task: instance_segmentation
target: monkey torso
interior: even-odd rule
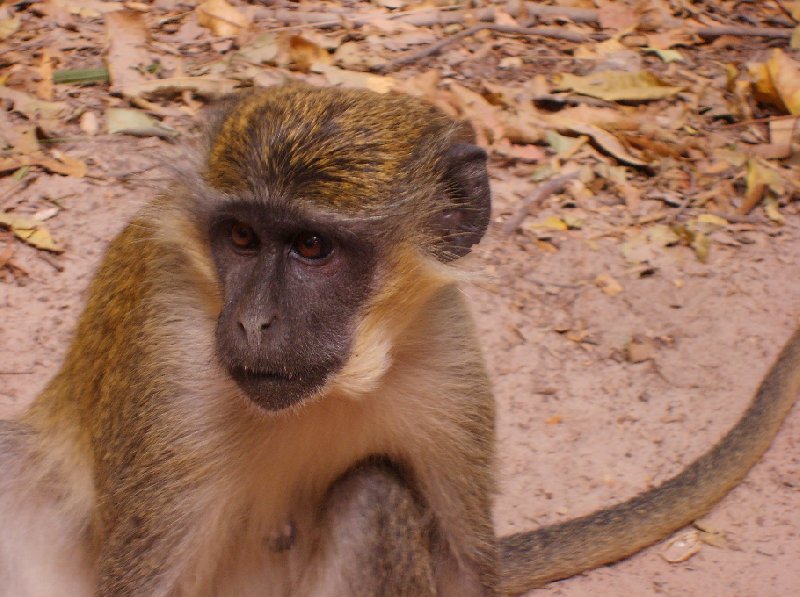
[[[426,456],[444,440],[450,441],[465,433],[464,424],[492,429],[493,402],[466,308],[454,282],[434,269],[425,276],[416,271],[412,293],[402,271],[381,273],[394,278],[393,292],[405,295],[382,298],[403,305],[396,319],[383,313],[374,323],[364,319],[354,356],[333,382],[305,405],[272,416],[255,406],[218,370],[211,331],[219,305],[214,296],[185,292],[186,281],[175,277],[175,271],[200,276],[203,269],[185,266],[192,257],[169,250],[146,219],[138,219],[114,241],[94,283],[77,334],[84,340],[70,349],[64,366],[22,423],[51,438],[51,420],[75,422],[61,429],[63,450],[39,456],[49,460],[89,462],[93,475],[76,483],[69,473],[80,468],[53,466],[56,482],[75,496],[82,539],[72,542],[89,583],[95,582],[91,563],[115,542],[121,523],[128,528],[120,576],[129,568],[161,564],[137,559],[147,548],[136,544],[170,525],[173,537],[156,557],[170,560],[174,578],[159,578],[159,583],[176,585],[181,595],[301,595],[310,560],[321,556],[318,532],[321,505],[335,480],[360,461],[372,456],[386,457],[401,467],[410,484],[431,474]],[[479,455],[487,490],[491,486],[492,440],[487,438]],[[160,515],[151,523],[154,496],[142,501],[137,487],[155,493]],[[102,363],[108,355],[132,368],[107,368]],[[475,476],[453,480],[469,491]],[[172,318],[173,305],[181,304],[183,317]],[[156,207],[145,217],[169,217]],[[125,289],[126,280],[149,280]],[[43,543],[57,540],[43,529]],[[167,502],[182,496],[174,508]],[[49,586],[69,586],[58,580]],[[476,383],[485,390],[476,395]],[[74,567],[65,574],[75,578]]]

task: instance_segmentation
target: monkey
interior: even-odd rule
[[[795,333],[764,380],[749,409],[723,439],[674,478],[619,505],[560,524],[497,538],[491,516],[495,482],[494,400],[471,316],[460,286],[466,275],[458,263],[485,234],[491,217],[486,151],[476,146],[470,128],[411,96],[290,84],[228,96],[210,113],[205,145],[185,164],[175,164],[174,182],[139,213],[111,243],[89,289],[87,302],[60,370],[21,417],[0,423],[0,594],[24,596],[454,596],[508,596],[626,557],[701,516],[739,481],[766,450],[800,389],[800,332]]]

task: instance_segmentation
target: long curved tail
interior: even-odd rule
[[[742,479],[768,448],[800,391],[800,329],[787,343],[761,384],[752,402],[734,427],[712,448],[689,465],[680,473],[659,486],[612,507],[578,518],[532,531],[513,534],[500,539],[502,594],[518,594],[552,581],[569,577],[583,571],[622,559],[661,539],[703,515]]]

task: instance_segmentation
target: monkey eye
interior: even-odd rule
[[[292,252],[304,260],[314,262],[318,262],[327,258],[331,253],[333,249],[333,244],[328,238],[316,232],[310,231],[303,231],[294,238],[291,248]]]
[[[259,239],[252,227],[240,222],[233,222],[230,229],[230,238],[235,250],[242,252],[253,252],[259,247]]]

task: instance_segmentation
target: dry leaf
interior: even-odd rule
[[[35,121],[39,119],[50,120],[56,120],[65,116],[68,111],[68,105],[64,102],[54,102],[39,100],[35,96],[7,87],[0,85],[0,99],[5,99],[11,101],[14,106],[14,110],[22,114],[31,120]]]
[[[39,99],[49,101],[53,100],[53,74],[51,56],[49,49],[45,48],[42,52],[39,69],[40,79],[36,86],[36,94]]]
[[[635,364],[655,359],[655,348],[651,339],[645,338],[637,338],[632,338],[625,348],[625,356],[628,361]]]
[[[331,85],[354,88],[364,88],[379,93],[388,93],[393,87],[395,82],[391,78],[373,74],[345,70],[334,66],[326,65],[319,67],[318,72],[323,73]]]
[[[127,10],[122,10],[106,15],[105,20],[107,43],[107,52],[106,59],[111,85],[112,92],[120,93],[128,97],[134,96],[130,91],[148,80],[143,74],[144,68],[151,63],[151,59],[146,47],[148,39],[148,31],[143,13]]]
[[[196,8],[197,21],[200,25],[209,29],[216,35],[225,37],[234,36],[247,27],[249,23],[247,16],[238,9],[230,4],[225,0],[206,0]]]
[[[672,538],[665,544],[660,553],[661,557],[669,563],[678,563],[686,561],[701,550],[702,545],[699,532],[696,530],[690,530]]]
[[[0,18],[0,40],[7,39],[19,30],[22,22],[21,16],[18,14],[13,17],[7,18]]]
[[[578,93],[610,101],[626,100],[631,101],[640,101],[660,99],[672,96],[682,91],[684,87],[672,86],[668,85],[651,73],[644,71],[633,72],[611,71],[597,71],[584,77],[566,73],[559,75],[558,88],[564,90],[572,90]]]
[[[562,116],[559,114],[545,116],[545,122],[562,131],[570,131],[590,137],[604,150],[621,161],[628,164],[638,166],[647,166],[647,162],[635,156],[625,148],[621,141],[612,134],[592,124],[577,122],[567,117]]]
[[[82,114],[79,123],[80,129],[89,136],[95,136],[99,128],[96,114],[90,111]]]
[[[532,229],[540,229],[556,231],[565,231],[568,229],[568,225],[560,218],[554,215],[550,215],[540,221],[525,225]]]
[[[598,19],[602,29],[625,30],[633,30],[639,25],[639,14],[625,3],[607,1],[605,2],[598,2]]]
[[[279,39],[277,35],[272,33],[266,33],[258,36],[249,43],[241,48],[236,54],[251,64],[275,64],[279,51]]]
[[[47,229],[40,224],[42,223],[33,218],[6,212],[0,213],[0,224],[4,225],[13,231],[14,234],[23,241],[39,249],[55,252],[62,252],[63,250],[54,242]]]
[[[770,76],[779,96],[790,113],[794,115],[800,115],[800,64],[786,55],[777,47],[773,52],[768,64]]]
[[[763,198],[767,189],[769,189],[778,195],[783,195],[785,192],[785,184],[777,172],[768,166],[767,163],[754,158],[748,161],[747,166],[747,188],[745,196],[740,206],[737,211],[738,214],[743,215],[749,213]]]
[[[167,127],[145,113],[138,110],[119,108],[109,108],[106,112],[106,123],[109,134],[125,134],[135,136],[156,136],[164,138],[168,138],[173,137],[178,134],[175,130]]]
[[[122,5],[116,2],[96,0],[50,0],[51,3],[65,10],[71,14],[88,19],[95,19],[100,17],[105,14],[122,9]]]
[[[758,101],[771,104],[791,114],[800,115],[800,64],[783,53],[780,49],[776,47],[766,63],[751,63],[747,65],[753,84],[753,93]]]
[[[237,80],[212,77],[177,77],[173,78],[144,81],[125,90],[132,97],[152,98],[158,96],[172,96],[181,94],[185,91],[190,91],[199,96],[212,99],[232,93],[239,84]]]
[[[79,159],[59,153],[57,158],[48,156],[41,152],[30,155],[21,155],[9,157],[0,157],[0,172],[15,170],[27,166],[39,166],[53,173],[62,174],[79,178],[85,176],[87,169],[86,163]]]
[[[542,149],[534,145],[524,145],[512,144],[506,139],[502,139],[491,148],[493,153],[508,159],[517,160],[524,162],[533,163],[544,160],[547,157]]]
[[[595,285],[599,287],[604,293],[611,297],[618,295],[625,289],[609,274],[599,274],[595,279]]]
[[[326,65],[331,65],[333,61],[332,56],[326,50],[316,43],[300,35],[294,34],[285,34],[280,37],[279,52],[276,62],[279,66],[283,66],[305,72]]]

